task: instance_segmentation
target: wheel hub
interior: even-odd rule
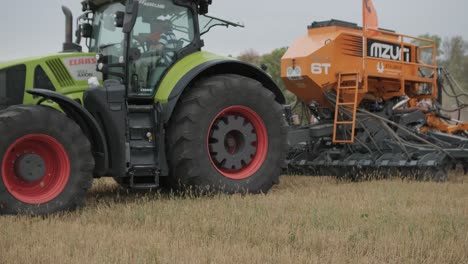
[[[6,188],[11,195],[16,199],[22,202],[30,204],[41,204],[49,202],[59,196],[65,188],[70,175],[70,161],[63,145],[53,137],[43,134],[28,134],[11,143],[4,156],[1,165],[1,177]]]
[[[218,113],[212,121],[207,134],[207,149],[210,160],[215,169],[222,175],[227,178],[234,180],[244,180],[254,175],[262,166],[267,157],[268,149],[268,136],[266,127],[261,117],[255,111],[248,107],[239,105],[235,105],[226,108]]]
[[[253,125],[242,116],[234,115],[230,114],[217,121],[213,128],[211,137],[212,141],[210,145],[213,155],[211,155],[220,168],[231,170],[239,170],[251,163],[256,152],[255,141],[256,143],[257,137]]]
[[[245,142],[245,138],[241,131],[233,130],[226,135],[225,142],[225,147],[229,154],[236,154],[243,149]]]
[[[44,177],[46,170],[46,166],[45,162],[41,156],[36,154],[24,154],[18,158],[15,163],[14,168],[16,175],[27,182],[31,183],[39,180]]]

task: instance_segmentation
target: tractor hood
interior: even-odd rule
[[[60,57],[61,58],[78,56],[91,55],[81,52],[61,52],[57,53],[40,56],[37,56],[25,58],[23,58],[7,61],[1,61],[0,64],[0,69],[6,68],[7,67],[14,66],[20,64],[28,64],[34,62],[38,62],[43,61],[49,59]],[[95,54],[90,54],[93,55]]]
[[[96,59],[94,53],[62,53],[53,55],[21,59],[7,62],[0,63],[0,110],[11,105],[26,103],[34,103],[34,98],[30,95],[25,93],[26,90],[36,88],[49,89],[64,94],[82,93],[87,87],[87,82],[90,77],[96,77],[102,81],[102,74],[96,72]]]
[[[62,59],[73,57],[93,57],[96,55],[93,53],[87,53],[75,52],[73,53],[64,53],[54,54],[42,56],[26,58],[19,59],[8,61],[0,62],[0,70],[8,68],[19,65],[26,65],[26,66],[39,64],[46,61],[59,58],[64,58]]]
[[[25,65],[27,66],[32,65],[36,65],[46,61],[59,58],[80,57],[95,56],[95,54],[93,53],[88,53],[75,52],[71,53],[64,53],[54,54],[42,56],[26,58],[18,59],[10,61],[0,62],[0,70],[8,68],[19,65]]]
[[[32,57],[34,58],[29,58],[13,60],[12,61],[0,62],[0,70],[3,69],[22,64],[27,64],[32,62],[37,61],[44,59],[44,57]]]

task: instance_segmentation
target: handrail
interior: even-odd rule
[[[387,61],[398,64],[404,67],[413,67],[417,68],[419,73],[424,69],[433,71],[430,77],[422,77],[417,74],[406,75],[403,71],[401,76],[400,74],[401,89],[404,89],[405,80],[415,81],[422,83],[432,83],[433,87],[432,95],[420,95],[419,98],[434,98],[438,93],[437,81],[438,76],[437,69],[437,50],[434,40],[419,37],[415,37],[397,33],[379,30],[367,30],[363,29],[363,77],[366,81],[369,76],[367,72],[367,61],[369,60]],[[400,46],[400,58],[396,60],[374,57],[370,57],[368,51],[369,50],[368,43],[368,39],[370,39]],[[432,63],[427,64],[421,61],[422,52],[430,49],[432,49]],[[405,61],[405,48],[411,45],[411,51],[414,53],[411,57],[410,61]],[[363,83],[366,92],[368,89],[368,80]],[[371,32],[378,32],[379,34],[375,36],[369,37]],[[422,43],[418,46],[418,42],[425,42],[426,44]]]
[[[407,62],[404,59],[404,52],[405,44],[408,44],[416,46],[420,49],[419,50],[433,49],[433,59],[432,66],[436,68],[437,66],[437,56],[436,52],[437,52],[435,43],[433,40],[419,37],[415,37],[397,33],[384,31],[380,30],[372,30],[373,32],[377,32],[386,35],[394,36],[398,38],[398,40],[392,40],[386,39],[383,41],[387,42],[400,45],[400,49],[401,55],[399,60],[389,60],[393,62],[400,62],[404,64],[411,65],[417,65],[426,66],[429,64],[423,64]],[[378,40],[383,38],[378,36],[369,38],[366,30],[364,30],[363,39],[363,52],[363,59],[370,58],[374,58],[368,56],[367,51],[368,50],[367,43],[367,39],[374,39]],[[405,38],[408,39],[417,40],[426,42],[431,43],[431,45],[419,46],[415,43],[405,42]],[[388,59],[379,58],[382,60],[388,60]],[[365,69],[365,60],[363,63]]]
[[[407,38],[409,38],[426,42],[433,43],[434,43],[434,40],[420,37],[416,37],[407,35],[394,32],[385,31],[381,30],[369,30],[372,31],[385,34],[388,35],[400,37]]]

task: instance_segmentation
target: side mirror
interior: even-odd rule
[[[90,10],[90,6],[88,2],[86,1],[84,1],[81,3],[82,7],[82,12],[86,12],[86,11]]]
[[[200,1],[199,2],[199,6],[198,11],[200,15],[204,15],[208,13],[209,5],[213,4],[212,3],[212,0],[202,0]]]
[[[124,21],[125,13],[121,11],[119,11],[114,14],[114,23],[115,27],[120,28],[122,28],[124,24]]]
[[[86,38],[91,38],[93,34],[93,27],[92,25],[88,23],[85,23],[80,25],[80,29],[81,37]]]

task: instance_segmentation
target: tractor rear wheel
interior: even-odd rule
[[[40,215],[73,209],[82,204],[87,191],[91,186],[93,178],[94,161],[91,151],[90,143],[78,125],[61,113],[51,108],[40,106],[23,106],[11,107],[0,112],[0,157],[1,164],[0,177],[0,214],[27,214]]]
[[[230,193],[266,193],[279,178],[281,167],[287,151],[286,130],[286,124],[283,115],[282,107],[276,102],[273,94],[257,81],[237,75],[218,75],[200,81],[184,94],[176,107],[168,128],[168,155],[171,174],[168,180],[172,183],[172,187],[185,191],[189,189],[197,193],[215,193],[219,192]]]

